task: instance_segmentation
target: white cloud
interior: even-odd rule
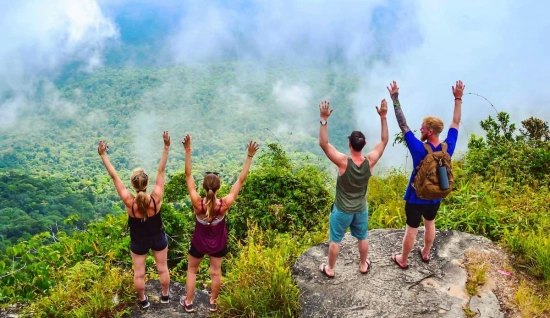
[[[78,1],[64,0],[54,0],[50,1],[19,1],[3,3],[0,15],[0,43],[2,47],[0,51],[0,96],[7,94],[8,98],[0,101],[0,111],[4,111],[16,103],[18,109],[13,111],[17,114],[25,103],[15,102],[33,98],[37,91],[37,85],[44,81],[48,82],[66,65],[73,62],[82,63],[84,70],[91,71],[102,65],[102,54],[106,40],[116,38],[117,30],[114,24],[104,16],[97,2],[93,0],[82,0]],[[2,125],[13,124],[16,117],[12,117],[9,121],[5,120]]]
[[[550,49],[550,43],[547,39],[550,32],[550,22],[543,13],[550,8],[550,4],[538,2],[536,6],[529,3],[517,1],[470,1],[462,2],[422,1],[418,0],[410,10],[410,19],[395,21],[397,28],[414,23],[422,40],[416,45],[402,50],[398,44],[407,38],[406,32],[392,39],[392,47],[388,63],[377,63],[373,69],[367,70],[357,100],[378,102],[383,97],[390,100],[385,88],[391,80],[397,80],[400,87],[400,100],[410,128],[417,131],[424,116],[433,115],[441,117],[448,126],[452,118],[453,104],[452,86],[458,78],[464,81],[467,91],[485,96],[498,110],[510,113],[513,121],[518,122],[531,116],[550,121],[550,115],[547,110],[550,103],[550,92],[545,87],[550,77],[550,66],[544,57]],[[495,115],[495,111],[487,101],[474,95],[465,95],[463,99],[462,116],[459,139],[459,150],[465,150],[469,133],[483,134],[478,122]],[[389,145],[384,158],[394,164],[405,161],[402,155],[402,145],[393,149]],[[399,131],[393,112],[390,107],[389,119],[391,136]],[[358,120],[375,123],[372,115],[362,115]],[[369,130],[369,135],[379,136],[376,130]]]

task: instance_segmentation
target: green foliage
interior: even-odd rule
[[[110,262],[115,262],[120,268],[131,269],[131,260],[128,252],[129,236],[126,230],[127,215],[115,216],[108,215],[103,221],[90,223],[86,230],[73,232],[70,236],[63,232],[59,232],[54,238],[48,233],[42,233],[33,237],[28,241],[21,242],[6,249],[6,260],[0,274],[0,301],[9,303],[34,300],[39,295],[46,294],[59,283],[66,274],[66,270],[84,261],[88,261],[99,266],[103,266]]]
[[[22,316],[43,317],[121,317],[125,314],[129,314],[129,305],[136,296],[128,287],[133,284],[133,276],[131,272],[105,264],[104,268],[87,260],[79,263],[67,269],[55,287],[50,290],[50,295],[39,298],[23,310]]]
[[[299,298],[300,292],[291,277],[290,268],[295,259],[308,246],[301,244],[301,238],[292,236],[288,234],[276,234],[272,232],[264,232],[252,225],[248,232],[246,245],[240,247],[239,253],[228,261],[232,263],[224,281],[223,290],[219,298],[219,304],[220,314],[224,317],[296,317],[299,312]]]
[[[369,229],[384,228],[400,228],[405,225],[406,219],[403,212],[405,201],[402,199],[409,180],[401,170],[389,170],[386,175],[381,177],[373,176],[369,181],[367,197],[368,201],[369,217]]]
[[[281,233],[301,233],[318,228],[320,224],[326,222],[333,199],[332,195],[327,188],[330,180],[327,174],[311,164],[305,163],[301,165],[293,164],[278,144],[268,144],[266,153],[258,157],[259,167],[250,173],[243,188],[230,213],[228,220],[229,229],[233,236],[239,239],[246,238],[248,221],[252,221],[264,230],[271,229]]]
[[[496,120],[489,116],[487,120],[482,120],[480,123],[481,127],[486,131],[487,144],[491,146],[497,146],[497,145],[515,140],[514,133],[516,129],[515,124],[510,123],[510,117],[508,113],[504,112],[498,112]]]
[[[507,230],[504,234],[504,243],[509,247],[512,252],[518,256],[519,262],[524,269],[534,276],[545,280],[550,286],[550,241],[548,237],[548,229],[550,229],[550,225],[548,221],[548,216],[542,217],[546,223],[545,226],[539,226],[535,229],[521,231],[517,228],[513,230]]]
[[[490,117],[481,123],[482,128],[487,131],[486,141],[473,135],[470,138],[468,145],[469,150],[466,156],[466,165],[469,175],[477,174],[486,177],[500,175],[510,178],[512,182],[516,182],[520,184],[530,184],[534,186],[550,186],[550,164],[550,143],[546,136],[549,135],[548,124],[538,119],[532,117],[523,121],[522,136],[514,137],[515,125],[509,123],[509,115],[503,111],[497,115],[498,122]]]
[[[550,142],[550,129],[548,123],[538,118],[531,117],[521,122],[523,127],[520,130],[522,134],[529,142],[533,142],[535,146],[537,146],[546,142]]]
[[[36,234],[46,231],[54,234],[60,230],[69,231],[75,228],[83,228],[84,224],[101,216],[107,212],[106,207],[110,210],[111,204],[106,205],[102,202],[97,202],[91,189],[86,182],[73,178],[61,178],[44,174],[39,174],[33,176],[16,171],[0,172],[0,241],[0,252],[5,250],[5,247],[16,243],[22,238],[27,239]],[[63,221],[67,218],[68,222]]]

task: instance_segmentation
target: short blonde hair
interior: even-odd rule
[[[444,124],[442,120],[438,117],[432,116],[428,116],[423,119],[423,123],[426,128],[433,131],[435,135],[439,135],[443,130],[444,128]]]

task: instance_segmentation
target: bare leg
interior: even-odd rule
[[[430,255],[430,251],[433,245],[433,244],[435,237],[435,220],[431,220],[431,221],[424,220],[425,231],[424,236],[424,247],[421,252],[422,252],[422,256],[424,260],[428,260]]]
[[[210,303],[215,303],[218,297],[220,291],[221,283],[221,266],[223,258],[223,257],[218,258],[216,257],[210,257],[210,270],[212,282],[211,285],[211,294]]]
[[[334,274],[334,270],[336,262],[340,249],[340,247],[339,243],[335,243],[331,241],[329,244],[328,266],[326,266],[325,270],[328,275],[333,276]]]
[[[369,243],[368,239],[364,239],[366,240],[358,240],[358,248],[360,256],[360,271],[362,272],[366,272],[368,267],[367,268],[366,259],[367,261]]]
[[[196,258],[190,255],[188,255],[188,267],[186,285],[186,299],[188,304],[191,304],[193,301],[194,293],[196,282],[196,277],[200,263],[202,260],[202,258]]]
[[[408,225],[406,227],[404,238],[403,237],[402,250],[401,255],[396,255],[396,259],[401,266],[406,266],[408,257],[414,245],[415,239],[418,232],[418,228],[413,228]]]
[[[139,301],[145,301],[145,284],[144,280],[146,259],[147,255],[138,255],[132,252],[131,251],[131,256],[133,261],[134,269],[134,283],[138,296]]]
[[[168,296],[169,294],[170,277],[167,264],[167,256],[168,246],[164,250],[160,251],[153,251],[153,256],[154,256],[157,269],[160,278],[160,282],[162,290],[162,296]]]

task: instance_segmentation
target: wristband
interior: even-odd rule
[[[253,155],[248,155],[248,157],[253,158]]]
[[[192,149],[193,148],[185,148],[185,152],[190,152]]]
[[[398,103],[394,103],[393,106],[396,107],[400,107],[400,104]]]
[[[458,100],[462,101],[462,98],[455,98],[455,101]]]

